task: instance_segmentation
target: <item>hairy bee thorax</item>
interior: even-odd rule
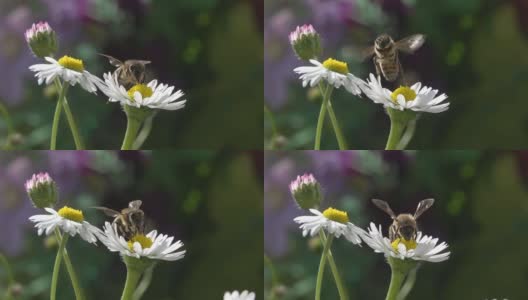
[[[112,223],[116,228],[117,232],[128,241],[137,235],[143,235],[145,228],[144,213],[141,208],[142,200],[136,200],[130,202],[127,208],[125,208],[120,211],[118,211],[104,207],[93,207],[103,211],[107,216],[115,217]]]

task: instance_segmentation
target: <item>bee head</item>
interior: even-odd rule
[[[145,66],[144,64],[134,64],[130,66],[130,70],[135,79],[139,82],[143,82],[144,78]]]
[[[379,50],[383,50],[388,48],[392,45],[393,41],[391,37],[387,34],[383,34],[379,36],[378,36],[375,41],[376,48]]]
[[[414,227],[410,226],[406,226],[404,227],[400,227],[399,232],[402,237],[406,240],[409,241],[414,238],[415,231]]]
[[[413,239],[416,232],[417,225],[416,221],[411,215],[407,214],[402,214],[397,217],[396,220],[398,224],[398,234],[406,240],[410,240]]]

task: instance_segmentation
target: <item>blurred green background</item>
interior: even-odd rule
[[[159,262],[154,270],[151,284],[142,299],[222,299],[226,290],[250,290],[256,292],[258,299],[262,299],[263,269],[262,265],[263,233],[262,190],[262,153],[254,152],[225,153],[201,151],[108,152],[104,151],[7,152],[0,155],[0,252],[6,256],[14,273],[20,294],[16,299],[49,299],[49,290],[57,245],[51,240],[37,235],[27,217],[43,212],[32,207],[23,187],[24,182],[35,172],[48,171],[58,184],[61,199],[60,206],[66,204],[83,210],[86,220],[99,227],[109,218],[100,212],[88,207],[101,206],[117,209],[126,207],[130,200],[143,199],[143,209],[151,224],[146,227],[182,240],[187,253],[184,259],[176,262]],[[96,247],[74,237],[68,244],[69,253],[89,299],[119,299],[127,272],[117,253],[110,253],[101,243]],[[59,278],[58,299],[74,299],[73,293],[66,270],[63,268]],[[0,298],[4,297],[6,286],[6,272],[3,264],[0,268]]]
[[[218,0],[32,0],[1,0],[0,5],[0,101],[9,111],[13,128],[6,137],[7,126],[4,120],[0,121],[0,143],[5,144],[6,138],[18,149],[47,149],[57,93],[51,88],[39,87],[27,67],[40,61],[31,55],[24,39],[24,31],[37,21],[47,21],[58,33],[60,41],[59,55],[69,54],[83,59],[87,70],[101,77],[103,73],[113,70],[106,59],[96,53],[105,53],[120,59],[144,59],[153,61],[149,66],[154,78],[183,90],[188,101],[185,109],[177,111],[161,111],[155,118],[151,135],[144,145],[143,149],[184,148],[217,149],[223,147],[242,149],[256,149],[262,146],[262,62],[263,58],[262,35],[262,0]],[[118,104],[108,102],[102,95],[94,96],[79,88],[70,89],[68,97],[88,149],[115,149],[120,145],[125,132],[126,118]],[[59,133],[58,148],[73,149],[74,143],[64,118]]]
[[[282,290],[283,296],[274,299],[286,300],[297,299],[313,299],[318,265],[322,248],[317,239],[303,238],[301,232],[293,221],[293,217],[310,214],[296,207],[288,189],[289,184],[299,173],[312,172],[321,184],[324,194],[322,209],[330,206],[347,211],[351,222],[365,229],[370,222],[382,225],[385,236],[391,219],[371,203],[370,198],[385,199],[396,213],[415,211],[418,201],[431,197],[436,199],[434,206],[421,216],[418,223],[423,232],[448,243],[451,256],[449,260],[441,263],[423,263],[418,272],[415,285],[407,299],[453,299],[525,299],[528,291],[528,261],[524,250],[528,245],[526,234],[528,227],[528,152],[426,151],[411,152],[385,151],[297,151],[292,152],[266,152],[264,168],[265,207],[264,218],[265,253],[273,263],[265,268],[265,292],[269,300],[270,290]],[[390,269],[381,254],[376,254],[368,246],[356,247],[342,238],[333,242],[332,250],[352,299],[384,299],[390,282]],[[325,274],[322,299],[338,299],[338,294],[329,269]],[[272,283],[272,268],[276,271],[276,284]]]
[[[321,35],[324,50],[323,57],[333,57],[347,62],[351,73],[364,79],[375,70],[371,60],[362,63],[360,57],[361,50],[371,44],[377,35],[386,32],[398,39],[416,33],[423,33],[428,37],[424,46],[413,55],[400,55],[407,76],[446,93],[451,104],[449,111],[438,114],[424,114],[419,121],[414,138],[409,145],[409,149],[520,149],[528,147],[528,120],[526,100],[528,80],[528,6],[525,0],[457,0],[437,1],[396,0],[371,1],[367,0],[329,0],[289,1],[271,0],[265,2],[265,84],[265,103],[273,113],[278,131],[286,140],[274,140],[270,117],[265,119],[265,145],[287,149],[312,149],[321,97],[316,89],[304,89],[292,69],[307,63],[295,58],[288,40],[288,33],[298,25],[311,23]],[[381,106],[373,104],[367,97],[359,98],[341,89],[333,93],[333,105],[349,145],[353,149],[379,149],[385,145],[389,130],[389,120]],[[327,117],[321,149],[338,149],[337,143]]]

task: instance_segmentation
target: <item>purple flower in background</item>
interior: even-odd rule
[[[34,64],[37,59],[31,53],[27,46],[25,38],[25,31],[35,22],[42,19],[48,20],[51,26],[56,30],[61,53],[67,51],[69,43],[80,38],[79,30],[84,25],[82,21],[89,20],[90,6],[93,0],[41,0],[44,10],[32,12],[30,6],[23,4],[17,5],[18,1],[8,0],[0,3],[0,68],[2,72],[0,76],[0,101],[10,105],[18,105],[22,99],[24,87],[24,78],[29,75],[28,66]]]
[[[295,166],[295,162],[289,158],[283,158],[269,165],[266,163],[264,173],[264,193],[265,197],[264,202],[264,249],[266,254],[272,257],[284,256],[288,250],[288,234],[289,228],[295,227],[293,218],[301,214],[301,211],[295,203],[290,194],[288,183],[298,174]]]
[[[60,183],[59,188],[61,194],[69,193],[75,190],[78,190],[81,184],[80,177],[90,172],[90,163],[92,160],[92,155],[90,151],[60,151],[60,155],[55,151],[47,151],[49,165],[48,169],[56,181]]]
[[[354,18],[355,6],[355,0],[308,0],[307,4],[313,15],[313,23],[320,33],[323,38],[323,46],[335,46],[335,44],[343,35],[347,27],[351,25]]]
[[[359,174],[357,163],[358,163],[358,155],[357,151],[306,151],[307,155],[312,159],[313,165],[313,172],[321,183],[325,195],[332,194],[343,189],[343,186],[347,180],[351,177]]]
[[[271,108],[276,109],[284,105],[287,99],[287,95],[288,81],[296,77],[292,70],[299,62],[291,48],[288,37],[291,30],[295,27],[293,14],[289,9],[284,9],[267,18],[264,30],[264,97]]]
[[[26,194],[24,184],[27,178],[31,176],[33,167],[31,160],[27,157],[19,157],[9,162],[1,162],[7,166],[0,171],[0,251],[7,253],[9,255],[15,255],[19,254],[23,247],[24,233],[25,227],[29,225],[27,219],[38,211],[32,205]]]
[[[20,5],[6,14],[0,17],[0,69],[2,69],[0,76],[0,100],[10,105],[18,103],[21,99],[23,92],[23,77],[29,73],[27,67],[34,59],[26,44],[25,37],[25,30],[32,25],[32,16],[29,7],[24,5]]]
[[[81,21],[88,17],[89,13],[89,7],[92,1],[93,0],[41,0],[42,3],[48,7],[48,16],[50,20],[55,23],[60,23],[74,20],[75,21]]]

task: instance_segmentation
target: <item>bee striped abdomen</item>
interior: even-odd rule
[[[387,81],[395,81],[397,78],[399,74],[400,70],[400,66],[398,57],[396,52],[392,52],[392,54],[384,58],[378,60],[383,75]]]

